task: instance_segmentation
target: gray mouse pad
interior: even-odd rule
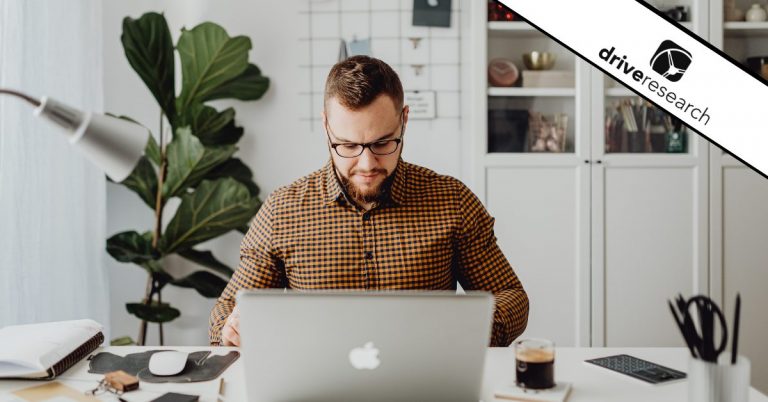
[[[140,353],[129,354],[125,356],[120,356],[107,352],[101,352],[89,359],[89,373],[102,374],[113,371],[122,370],[131,375],[138,377],[140,381],[151,383],[165,383],[172,382],[176,383],[208,381],[217,378],[235,361],[239,358],[240,352],[232,351],[225,355],[217,355],[211,356],[211,351],[200,351],[189,353],[185,367],[180,374],[172,376],[155,376],[149,372],[148,365],[150,358],[153,354],[165,350],[151,350]]]

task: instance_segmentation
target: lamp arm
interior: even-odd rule
[[[0,88],[0,94],[7,94],[16,96],[25,100],[31,104],[36,107],[40,107],[41,103],[40,101],[30,96],[20,92],[13,90],[8,89]]]

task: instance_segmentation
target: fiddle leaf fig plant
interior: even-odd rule
[[[251,42],[246,36],[230,37],[222,27],[208,21],[188,30],[183,28],[175,47],[167,23],[162,14],[149,12],[136,19],[126,17],[123,22],[122,44],[128,61],[154,97],[162,114],[157,139],[151,136],[143,157],[128,178],[119,183],[134,192],[155,213],[154,230],[141,233],[133,230],[115,234],[106,241],[107,252],[117,261],[134,264],[146,270],[148,280],[144,298],[139,302],[125,304],[127,311],[141,320],[137,345],[145,344],[147,322],[159,323],[161,345],[163,341],[162,324],[180,316],[181,311],[162,300],[162,291],[167,284],[194,289],[202,296],[212,298],[221,294],[233,270],[215,257],[211,251],[198,249],[199,244],[234,230],[245,232],[251,219],[260,208],[259,187],[254,183],[252,171],[239,159],[234,156],[237,150],[236,144],[244,134],[243,128],[236,125],[234,108],[219,110],[206,103],[214,100],[227,99],[251,101],[260,99],[267,90],[270,82],[248,58]],[[164,269],[163,258],[174,253],[189,261],[210,269],[196,271],[180,277],[173,277]],[[174,198],[181,200],[167,226],[163,227],[163,216],[167,202]],[[178,51],[182,77],[177,97],[174,51]]]

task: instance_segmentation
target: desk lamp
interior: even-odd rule
[[[6,94],[15,96],[25,100],[36,107],[33,113],[37,116],[43,116],[57,125],[65,129],[69,136],[70,143],[75,146],[90,160],[109,176],[114,182],[120,182],[129,176],[143,154],[150,134],[147,129],[137,124],[118,118],[87,111],[83,112],[48,97],[44,97],[39,100],[15,90],[0,88],[0,94]]]

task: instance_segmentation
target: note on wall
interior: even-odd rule
[[[406,91],[404,95],[405,104],[409,105],[409,119],[431,119],[435,118],[435,99],[436,101],[435,91],[416,91],[410,92]]]

